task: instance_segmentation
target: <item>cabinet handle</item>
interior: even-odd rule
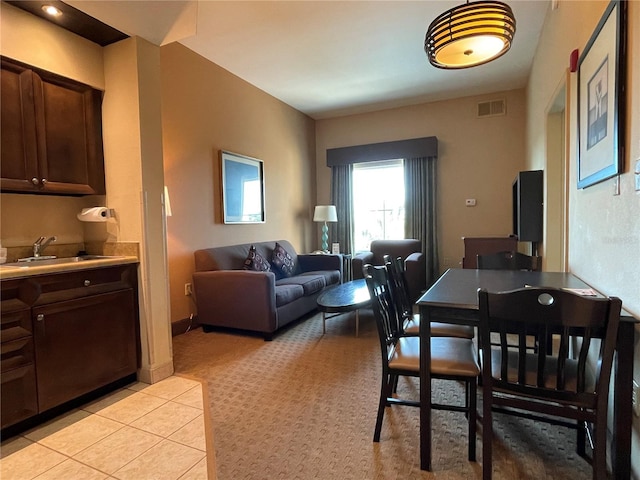
[[[89,280],[85,280],[84,282],[84,286],[87,287],[91,285],[91,281]]]
[[[37,321],[43,321],[44,319],[44,314],[38,314],[36,318]]]
[[[42,178],[41,182],[43,186],[44,185],[49,182],[48,181],[46,178]]]
[[[33,185],[37,185],[39,184],[39,180],[35,177],[34,176],[31,180],[31,181]]]

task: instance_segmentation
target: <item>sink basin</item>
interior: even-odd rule
[[[89,255],[60,258],[43,258],[31,257],[22,261],[3,264],[0,266],[5,267],[18,267],[25,268],[50,265],[60,265],[95,260],[116,259],[124,257],[116,256]]]

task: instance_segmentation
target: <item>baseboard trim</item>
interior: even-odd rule
[[[160,381],[173,375],[174,371],[174,366],[172,361],[153,368],[149,367],[144,367],[139,370],[138,375],[138,380],[145,383],[152,384],[156,383]]]
[[[199,323],[196,316],[192,314],[189,318],[185,318],[172,322],[172,337],[183,334],[199,326]]]

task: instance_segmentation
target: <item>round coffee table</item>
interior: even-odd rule
[[[368,306],[371,300],[367,285],[365,279],[358,279],[337,285],[328,289],[321,293],[317,299],[318,309],[322,312],[323,326],[323,334],[326,333],[326,319],[331,318],[340,314],[352,311],[356,311],[356,338],[359,334],[359,309]],[[336,313],[328,318],[327,313]]]

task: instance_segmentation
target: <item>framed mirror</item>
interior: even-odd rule
[[[230,152],[220,150],[222,181],[223,223],[228,224],[242,224],[265,223],[264,168],[261,160]]]

